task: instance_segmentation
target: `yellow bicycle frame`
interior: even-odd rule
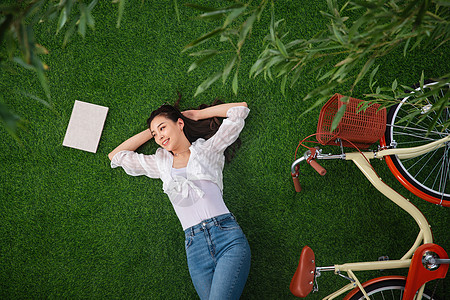
[[[369,162],[370,159],[378,158],[380,159],[389,155],[396,155],[402,159],[415,157],[429,152],[442,147],[448,142],[450,142],[450,136],[441,139],[422,146],[408,148],[394,149],[385,149],[374,152],[361,152],[345,153],[345,159],[353,161],[372,184],[383,194],[413,217],[420,229],[416,240],[410,249],[400,260],[348,263],[334,266],[335,273],[346,272],[354,282],[345,286],[323,299],[333,299],[358,286],[367,300],[369,298],[362,285],[354,273],[354,271],[361,271],[385,269],[409,268],[411,262],[411,258],[414,252],[421,244],[432,243],[433,239],[430,226],[423,214],[408,200],[390,187],[381,180],[373,169]],[[418,292],[416,299],[421,299],[425,285],[423,285]]]

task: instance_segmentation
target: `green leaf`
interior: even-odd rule
[[[373,86],[372,82],[373,84],[373,79],[378,70],[380,65],[379,65],[373,70],[372,71],[370,75],[369,82],[369,86],[371,87]]]
[[[349,56],[348,57],[336,64],[335,67],[339,67],[346,64],[350,63],[354,61],[354,58],[353,58]]]
[[[196,46],[210,38],[224,31],[224,29],[220,27],[198,38],[184,47],[183,52],[191,48]]]
[[[90,28],[93,29],[95,28],[95,21],[92,15],[92,11],[96,5],[98,1],[99,0],[93,0],[88,6],[86,10],[86,13],[87,23]]]
[[[345,113],[347,104],[343,104],[338,110],[337,112],[333,118],[332,125],[331,123],[331,128],[330,132],[334,131],[338,126],[341,120]]]
[[[61,10],[60,15],[58,22],[56,34],[60,33],[59,32],[64,26],[67,20],[66,6]]]
[[[284,45],[278,37],[276,37],[276,43],[277,47],[280,52],[284,57],[288,57],[288,55],[286,51],[286,49]]]
[[[375,61],[375,59],[374,58],[370,58],[365,64],[357,76],[354,83],[353,82],[353,87],[362,79],[371,67]]]
[[[403,51],[404,57],[406,57],[407,50],[410,42],[411,38],[408,38],[405,44]]]
[[[392,84],[392,88],[391,86],[393,92],[394,91],[397,89],[397,85],[398,85],[396,78]]]
[[[285,95],[285,91],[286,89],[287,77],[288,79],[287,75],[285,75],[282,80],[281,85],[281,92],[284,97]]]
[[[264,68],[263,63],[265,63],[268,59],[269,58],[265,57],[257,60],[252,66],[249,73],[249,77],[252,77],[253,74],[254,79],[256,76],[262,72]]]
[[[332,24],[332,26],[333,32],[336,38],[340,44],[344,44],[344,41],[342,36],[338,29],[337,29],[335,24]]]
[[[271,41],[275,41],[275,23],[274,18],[275,20],[274,13],[274,4],[272,0],[271,11],[271,21],[269,29],[270,31],[270,37]]]
[[[237,95],[238,87],[238,70],[240,69],[237,69],[234,76],[232,84],[232,89],[234,94]]]
[[[48,99],[50,99],[50,91],[48,83],[48,80],[46,76],[45,75],[43,68],[36,68],[38,78],[44,91],[47,98]]]
[[[117,23],[116,26],[118,29],[120,26],[120,25],[123,15],[126,2],[126,0],[119,0],[118,17]]]
[[[424,82],[424,71],[422,71],[420,81],[420,86],[421,90],[423,90]]]
[[[222,76],[222,80],[223,84],[225,83],[231,71],[235,64],[238,57],[238,56],[236,53],[229,61],[225,67]]]
[[[222,72],[220,71],[216,73],[209,77],[199,85],[194,96],[194,97],[203,92],[210,87],[210,85],[214,83],[216,81],[222,76]]]
[[[246,21],[242,24],[242,28],[241,29],[238,44],[238,49],[240,49],[244,43],[244,42],[256,19],[258,14],[259,10],[256,10],[252,15],[248,17]]]
[[[65,34],[63,42],[63,47],[65,47],[70,40],[74,32],[76,27],[77,19],[73,19],[68,29]]]
[[[233,9],[233,10],[227,17],[222,27],[223,28],[227,27],[227,26],[233,22],[233,20],[240,16],[247,8],[247,6],[244,6],[239,8]]]
[[[24,120],[14,113],[5,105],[1,102],[0,103],[0,122],[6,130],[16,141],[20,143],[20,140],[17,134],[17,132],[19,128],[24,129]]]
[[[181,23],[180,18],[180,14],[178,6],[178,1],[176,0],[172,1],[174,2],[174,7],[178,23]]]
[[[215,51],[214,52],[210,52],[209,54],[202,57],[193,63],[188,70],[188,72],[190,72],[197,68],[199,66],[203,64],[204,62],[213,57],[219,52]]]
[[[18,57],[14,57],[13,60],[15,62],[26,69],[29,70],[35,71],[35,67],[32,65],[26,63],[22,58]]]
[[[80,11],[81,15],[78,22],[78,32],[84,39],[85,37],[86,29],[87,17],[86,10],[86,6],[82,3],[80,3]]]
[[[229,9],[217,9],[217,10],[206,12],[198,16],[197,19],[208,20],[219,19],[223,17],[225,13],[229,12],[231,10]]]
[[[39,97],[27,92],[21,90],[17,90],[16,93],[23,95],[22,96],[30,98],[39,102],[48,108],[52,110],[54,110],[54,107],[47,101],[46,101]]]
[[[90,4],[88,6],[88,11],[89,11],[91,12],[97,4],[98,2],[98,0],[92,0]]]

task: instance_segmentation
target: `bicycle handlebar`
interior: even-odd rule
[[[291,169],[291,175],[293,179],[294,185],[296,192],[300,192],[302,188],[298,178],[299,174],[299,170],[298,164],[303,161],[305,160],[322,176],[323,176],[327,173],[326,169],[321,166],[317,163],[315,159],[309,159],[310,151],[306,151],[304,156],[298,159],[292,164]]]
[[[310,160],[309,163],[321,176],[324,176],[326,173],[327,172],[325,168],[324,168],[315,161],[317,160]]]
[[[296,174],[291,174],[293,179],[294,187],[296,192],[300,192],[302,188],[301,189],[301,185],[298,178],[298,173]]]

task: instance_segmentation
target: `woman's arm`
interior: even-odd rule
[[[196,121],[199,120],[215,117],[227,117],[227,112],[230,108],[238,106],[242,106],[247,107],[247,103],[245,102],[240,102],[236,103],[229,103],[217,105],[205,108],[206,109],[196,110],[188,110],[181,113],[186,117]]]
[[[122,143],[111,152],[107,155],[111,161],[113,157],[119,152],[125,150],[134,151],[143,144],[152,138],[152,135],[149,129],[147,129],[133,136]]]

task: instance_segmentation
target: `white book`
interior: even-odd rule
[[[108,107],[93,104],[77,100],[75,102],[72,113],[70,118],[65,137],[63,142],[63,146],[69,147],[89,152],[96,153],[99,142],[108,111]]]

